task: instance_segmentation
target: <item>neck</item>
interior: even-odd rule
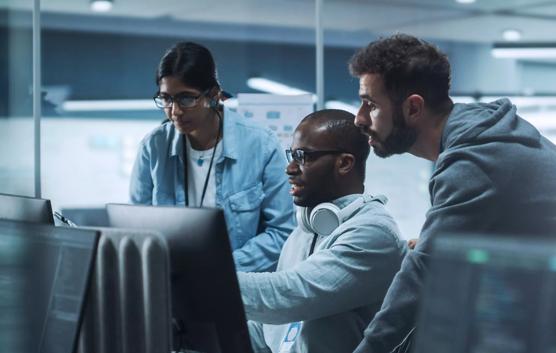
[[[362,194],[364,191],[364,185],[363,183],[359,181],[355,182],[351,182],[344,180],[345,184],[339,184],[346,186],[338,189],[338,193],[331,200],[335,200],[344,196],[355,194]]]
[[[219,119],[216,113],[211,111],[211,114],[205,118],[206,123],[198,129],[186,135],[189,140],[192,148],[198,150],[206,150],[214,147],[218,143],[217,139],[222,138],[218,136],[219,132],[220,125]]]
[[[426,159],[433,162],[437,160],[440,152],[440,148],[443,131],[448,118],[451,112],[451,108],[448,112],[434,115],[426,116],[423,120],[422,126],[418,128],[418,135],[417,140],[408,152],[418,157]]]

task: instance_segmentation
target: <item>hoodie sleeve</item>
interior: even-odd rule
[[[490,223],[495,222],[497,191],[491,178],[479,161],[465,156],[459,156],[454,162],[444,161],[438,163],[439,167],[434,174],[429,185],[431,196],[432,206],[428,213],[416,248],[406,256],[387,293],[381,309],[365,331],[364,338],[354,353],[388,353],[398,346],[416,324],[419,295],[422,289],[425,274],[427,270],[433,237],[453,232],[478,232],[489,229]]]

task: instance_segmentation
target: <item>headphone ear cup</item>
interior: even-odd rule
[[[340,225],[342,221],[339,207],[331,203],[322,203],[315,207],[311,212],[309,220],[310,225],[313,230],[318,234],[324,236],[328,236]]]
[[[296,213],[296,218],[298,226],[305,232],[312,233],[314,232],[309,221],[309,217],[311,212],[309,208],[305,207],[299,207]]]

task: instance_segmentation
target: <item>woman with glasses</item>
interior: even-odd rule
[[[266,271],[274,269],[283,243],[293,228],[293,204],[288,192],[287,178],[285,173],[286,161],[276,138],[269,130],[253,125],[244,118],[224,107],[220,102],[229,95],[223,92],[217,79],[214,61],[208,49],[196,43],[182,42],[169,49],[161,59],[156,75],[158,90],[154,98],[155,105],[163,110],[168,120],[148,134],[141,143],[131,178],[130,193],[131,202],[136,204],[159,205],[179,205],[187,207],[216,207],[223,208],[237,271]]]

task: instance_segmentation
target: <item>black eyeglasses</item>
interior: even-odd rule
[[[197,103],[200,98],[208,93],[208,90],[203,92],[196,96],[185,93],[180,93],[174,96],[172,96],[165,94],[159,94],[153,97],[155,104],[158,108],[163,109],[170,108],[174,102],[178,104],[181,108],[187,109],[195,107]]]
[[[312,151],[300,149],[295,149],[293,150],[290,148],[285,150],[286,156],[288,163],[295,161],[299,165],[304,165],[307,159],[307,157],[311,158],[316,159],[324,155],[328,154],[349,153],[341,150],[322,150]]]

